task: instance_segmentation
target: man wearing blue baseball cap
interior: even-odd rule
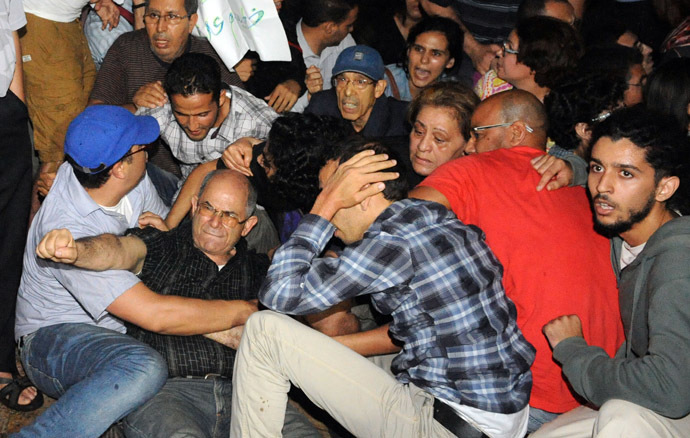
[[[384,78],[385,68],[381,57],[375,49],[361,44],[344,49],[337,59],[332,71],[333,88],[313,94],[305,113],[341,117],[351,122],[354,131],[366,137],[386,137],[406,135],[408,131],[405,126],[407,104],[383,95],[388,83]]]
[[[16,436],[46,437],[51,436],[98,437],[112,424],[154,396],[166,381],[168,364],[154,349],[126,335],[123,320],[155,332],[183,335],[213,332],[230,328],[234,322],[227,315],[237,311],[238,304],[230,301],[207,301],[159,295],[151,291],[131,272],[122,270],[90,271],[37,258],[35,251],[42,236],[52,229],[68,229],[74,239],[106,233],[119,235],[129,228],[159,223],[167,211],[146,174],[146,146],[159,136],[158,123],[150,116],[135,116],[124,108],[112,106],[94,106],[88,108],[73,120],[67,132],[65,145],[66,161],[59,169],[53,186],[32,223],[24,256],[24,268],[18,297],[15,333],[26,373],[39,389],[58,400],[31,424],[20,431]],[[251,313],[256,307],[244,303],[246,314]]]

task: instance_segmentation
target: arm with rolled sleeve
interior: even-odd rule
[[[259,296],[260,301],[273,310],[290,314],[309,314],[326,309],[351,297],[386,290],[409,281],[413,273],[413,268],[409,252],[401,239],[385,233],[380,233],[373,237],[368,232],[361,241],[347,247],[338,258],[318,258],[336,229],[331,223],[316,215],[310,214],[303,218],[297,229],[290,238],[276,253]]]

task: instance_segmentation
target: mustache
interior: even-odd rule
[[[593,204],[599,201],[604,202],[615,208],[617,205],[613,202],[610,199],[607,195],[603,194],[597,194],[592,200]]]

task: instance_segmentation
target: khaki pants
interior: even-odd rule
[[[337,421],[357,437],[422,437],[449,438],[454,436],[433,419],[433,396],[411,384],[402,384],[363,357],[328,337],[283,315],[268,311],[255,313],[246,324],[234,369],[231,437],[280,437],[283,424],[290,381],[297,386],[318,406],[325,410]]]
[[[35,149],[39,152],[40,162],[62,161],[65,136],[69,124],[85,107],[95,79],[96,71],[88,46],[79,22],[62,23],[44,19],[31,14],[26,14],[27,19],[26,32],[20,39],[23,58],[24,82],[29,114],[34,126]]]
[[[529,438],[576,438],[580,437],[615,438],[677,438],[690,436],[690,415],[679,419],[670,419],[638,405],[622,400],[614,399],[605,403],[598,411],[582,406],[561,415],[555,420],[544,425]]]

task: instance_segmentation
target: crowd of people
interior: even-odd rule
[[[357,437],[669,437],[690,436],[690,224],[690,25],[688,1],[485,0],[273,0],[289,45],[291,61],[266,61],[250,50],[235,66],[225,65],[207,39],[194,34],[199,18],[197,0],[0,0],[0,167],[0,266],[0,403],[17,411],[36,411],[48,395],[56,401],[11,437],[98,437],[110,430],[128,437],[318,437],[322,434],[290,398],[319,407],[334,428]]]

